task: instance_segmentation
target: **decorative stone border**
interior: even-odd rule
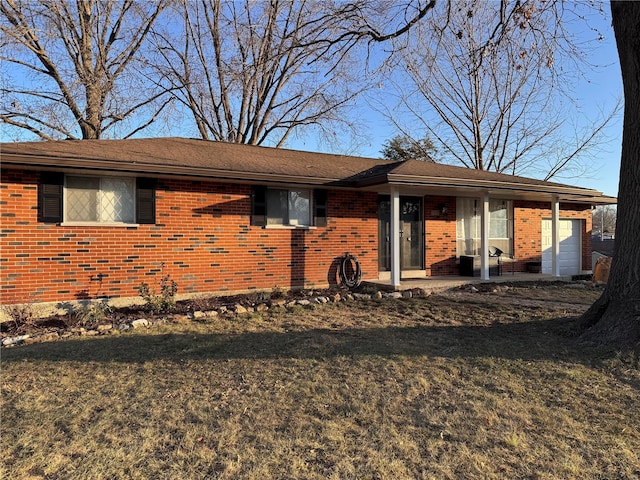
[[[32,335],[28,334],[2,338],[1,347],[11,347],[51,341],[74,336],[91,336],[117,334],[131,329],[150,328],[153,324],[174,323],[193,321],[202,321],[215,318],[222,315],[226,317],[235,317],[256,312],[261,313],[277,308],[292,309],[297,306],[309,308],[314,306],[332,303],[374,300],[407,298],[428,296],[428,292],[421,289],[410,290],[387,292],[377,291],[372,294],[348,292],[338,292],[329,296],[318,296],[294,300],[280,299],[274,299],[267,302],[250,305],[245,305],[238,303],[231,305],[223,305],[212,310],[202,311],[198,310],[185,314],[171,314],[153,319],[141,317],[129,322],[101,324],[89,328],[79,327],[74,327],[58,332],[49,332],[38,335]]]

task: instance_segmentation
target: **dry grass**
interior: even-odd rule
[[[619,478],[640,478],[640,373],[638,352],[622,353],[579,347],[570,336],[572,316],[584,309],[597,293],[580,293],[581,302],[559,287],[549,287],[543,295],[540,288],[528,298],[548,301],[546,306],[508,304],[504,298],[526,298],[526,292],[501,292],[341,304],[197,324],[173,324],[116,336],[81,338],[2,351],[2,478],[23,479],[256,479],[279,478],[298,479]],[[573,306],[554,307],[549,298],[573,298]]]

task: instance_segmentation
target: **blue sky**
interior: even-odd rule
[[[622,97],[622,82],[618,57],[608,6],[605,5],[605,15],[595,14],[589,18],[589,25],[601,33],[604,38],[588,54],[587,61],[596,68],[586,70],[582,81],[573,88],[582,112],[578,114],[594,119],[611,110],[618,99]],[[611,196],[617,196],[618,187],[622,136],[622,110],[608,126],[602,143],[592,155],[589,171],[583,176],[568,178],[555,178],[550,181],[595,189]],[[365,140],[347,151],[337,152],[335,145],[327,146],[312,136],[306,136],[289,142],[288,148],[337,153],[345,153],[377,158],[385,141],[393,137],[399,133],[383,114],[369,107],[362,101],[354,112],[364,124],[365,131],[361,132]],[[577,32],[577,34],[593,38],[593,31]],[[581,118],[576,118],[576,123],[580,123]]]
[[[580,83],[573,87],[582,112],[576,114],[575,122],[580,125],[582,117],[597,118],[611,109],[622,94],[622,83],[616,47],[607,7],[605,4],[605,16],[595,13],[589,16],[589,25],[602,34],[604,38],[589,53],[588,62],[598,67],[586,71]],[[399,133],[384,115],[367,104],[366,97],[361,98],[350,113],[361,127],[358,142],[335,142],[330,145],[319,140],[316,132],[290,139],[286,148],[356,155],[379,158],[384,143]],[[591,159],[591,168],[585,176],[570,178],[554,178],[553,181],[595,189],[611,196],[617,196],[622,136],[622,113],[607,128],[605,139]],[[393,92],[386,92],[384,86],[375,93],[380,98],[386,98],[393,102]],[[579,22],[585,32],[574,32],[587,38],[593,38],[594,34],[592,30],[587,30],[583,22]],[[154,136],[154,127],[141,132],[138,136]],[[10,141],[3,129],[0,124],[0,140]],[[185,132],[185,136],[194,136],[196,132]],[[180,135],[179,131],[170,133],[174,135]],[[425,119],[430,114],[425,111]],[[155,135],[162,134],[156,131]]]

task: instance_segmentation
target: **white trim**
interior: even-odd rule
[[[393,188],[391,192],[390,197],[390,229],[391,273],[391,286],[396,287],[400,286],[401,280],[401,269],[400,246],[400,197],[398,189]]]
[[[559,200],[557,196],[554,196],[552,200],[551,210],[552,214],[551,222],[552,236],[552,275],[559,277],[560,275],[560,264],[559,259],[560,251],[559,228]]]
[[[489,280],[489,218],[490,214],[489,209],[489,201],[490,201],[488,192],[483,195],[482,201],[481,218],[481,246],[480,250],[481,264],[481,279],[485,280]]]
[[[263,227],[264,229],[277,230],[314,230],[318,228],[317,226],[309,225],[288,225],[270,224]]]
[[[113,228],[114,227],[124,228],[133,227],[138,227],[141,225],[137,223],[111,222],[113,223],[103,222],[63,222],[58,225],[64,227],[99,227],[97,228],[109,227]]]

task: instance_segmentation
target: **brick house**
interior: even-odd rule
[[[501,249],[511,271],[525,271],[529,262],[541,262],[543,272],[559,275],[576,274],[591,270],[591,207],[613,200],[594,190],[524,178],[415,161],[399,163],[370,159],[177,138],[0,143],[2,170],[0,197],[1,221],[1,290],[3,304],[65,301],[107,297],[136,297],[141,282],[152,284],[168,273],[177,283],[182,294],[237,292],[334,285],[338,260],[348,251],[359,259],[364,280],[386,278],[396,287],[404,277],[458,275],[468,259],[484,279],[499,272],[490,269],[490,247]]]

